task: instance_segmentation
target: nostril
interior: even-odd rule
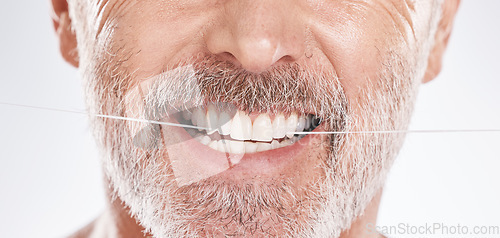
[[[292,63],[296,61],[293,56],[287,55],[286,55],[282,57],[276,61],[273,65],[274,66],[278,66],[282,64],[291,63]]]
[[[222,60],[229,61],[231,62],[236,61],[236,58],[232,53],[228,52],[223,52],[216,55]]]
[[[217,59],[224,62],[228,62],[232,64],[237,67],[242,67],[242,65],[238,60],[232,53],[228,52],[223,52],[216,55]]]
[[[283,54],[282,49],[278,46],[272,50],[264,51],[257,46],[258,44],[253,48],[249,47],[244,51],[240,50],[232,52],[227,51],[216,54],[216,55],[219,60],[229,62],[236,66],[241,68],[249,72],[256,73],[261,73],[269,70],[272,68],[283,64],[292,63],[296,61],[295,57],[291,55]]]

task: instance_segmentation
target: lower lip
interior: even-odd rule
[[[171,137],[173,136],[178,138],[177,141],[182,141],[175,145],[176,150],[185,150],[175,156],[181,156],[188,161],[184,162],[191,164],[196,163],[199,168],[218,166],[222,168],[222,164],[228,164],[225,169],[221,169],[220,173],[225,172],[224,174],[232,177],[263,175],[269,175],[279,173],[290,164],[302,157],[305,151],[306,153],[311,141],[319,135],[307,135],[298,141],[291,145],[266,151],[244,154],[234,154],[221,152],[213,149],[208,146],[201,143],[191,137],[185,129],[178,127],[168,127],[167,133],[163,130],[164,136]],[[231,157],[242,158],[238,163],[234,165],[229,162]],[[320,131],[321,125],[313,131]],[[169,156],[173,155],[169,151]]]

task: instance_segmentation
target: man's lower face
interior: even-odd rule
[[[328,71],[317,71],[292,64],[286,64],[263,74],[251,74],[237,68],[231,64],[211,57],[203,57],[153,78],[147,83],[129,81],[127,89],[122,91],[116,80],[88,80],[88,95],[93,101],[93,108],[99,113],[209,128],[199,129],[105,119],[95,119],[93,125],[105,154],[105,170],[115,194],[129,207],[132,214],[154,237],[209,236],[254,236],[327,237],[340,235],[365,208],[382,185],[391,163],[400,147],[402,136],[397,134],[360,134],[300,135],[293,132],[317,132],[378,131],[405,129],[417,86],[407,73],[397,75],[383,69],[378,79],[355,99],[348,100],[336,75]],[[387,65],[399,65],[394,56]]]

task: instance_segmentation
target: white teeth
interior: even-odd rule
[[[281,138],[285,137],[286,131],[286,127],[285,125],[286,121],[284,115],[280,113],[281,114],[276,115],[276,116],[272,124],[273,136],[273,138]]]
[[[311,116],[306,116],[306,121],[304,129],[307,130],[310,128],[311,124]]]
[[[207,134],[210,135],[217,131],[219,121],[218,120],[218,114],[216,109],[214,105],[212,104],[211,103],[208,107],[206,117],[206,123],[208,124],[205,126],[211,129],[207,130]]]
[[[243,155],[239,154],[241,155],[233,155],[229,157],[232,164],[235,165],[239,163],[243,157]]]
[[[218,143],[217,147],[218,149],[216,150],[223,152],[231,153],[230,148],[228,141],[229,140],[220,140],[216,143]]]
[[[219,113],[214,104],[210,104],[204,114],[205,109],[195,108],[192,113],[185,111],[182,113],[182,117],[190,119],[193,125],[200,127],[206,127],[210,129],[205,132],[209,135],[217,132],[221,135],[227,135],[236,140],[250,140],[268,142],[272,141],[272,139],[291,138],[296,135],[295,132],[301,132],[317,126],[313,124],[320,122],[310,115],[298,117],[296,113],[292,113],[286,120],[283,114],[277,114],[272,121],[268,115],[263,113],[257,116],[253,123],[249,116],[244,112],[238,110],[231,119],[230,113],[224,111]]]
[[[192,116],[192,113],[186,110],[182,111],[182,116],[184,120],[190,120]]]
[[[249,142],[245,142],[245,153],[255,153],[257,150],[258,145],[257,143]]]
[[[231,153],[236,154],[244,154],[245,152],[245,142],[241,141],[237,141],[229,140],[229,144]]]
[[[231,125],[231,129],[230,136],[232,139],[239,140],[250,140],[252,137],[252,123],[250,117],[243,112],[239,111],[238,110],[233,118]]]
[[[255,143],[258,144],[257,147],[256,152],[258,152],[270,150],[272,149],[271,143]]]
[[[272,141],[273,137],[273,129],[270,117],[266,114],[261,114],[254,120],[253,125],[252,140],[257,141],[262,141],[267,142]]]
[[[216,140],[212,141],[208,144],[209,147],[215,150],[218,150],[218,141],[214,141]]]
[[[298,138],[286,139],[279,142],[277,140],[273,140],[271,143],[257,142],[249,142],[229,140],[212,140],[207,136],[203,136],[200,135],[194,139],[214,150],[226,153],[237,154],[241,155],[265,151],[284,147],[292,145],[298,140]],[[230,158],[234,165],[240,161],[232,161],[234,159]]]
[[[197,141],[201,141],[201,139],[203,135],[200,133],[195,131],[195,135],[193,136]]]
[[[194,112],[198,109],[193,109],[191,115],[191,119],[190,117],[192,125],[195,126],[197,125],[197,123],[196,119],[199,117],[196,116],[195,118],[195,114]]]
[[[298,132],[302,132],[304,130],[306,123],[306,119],[303,117],[299,117],[298,119],[297,126],[295,131]]]
[[[279,148],[280,143],[276,140],[273,140],[271,144],[272,149],[276,149]]]
[[[202,136],[199,141],[201,143],[205,145],[208,145],[211,141],[210,137],[209,137],[205,135],[206,136]]]
[[[199,127],[206,127],[206,118],[205,114],[202,109],[198,108],[195,108],[192,117],[192,124]]]
[[[222,152],[234,154],[238,154],[253,153],[275,149],[291,145],[299,140],[304,136],[296,135],[295,132],[301,132],[305,130],[314,129],[320,121],[317,118],[310,115],[298,117],[297,113],[293,113],[287,118],[281,113],[277,114],[272,121],[269,115],[264,113],[257,115],[253,123],[249,115],[242,111],[237,110],[233,117],[230,112],[224,111],[219,112],[214,104],[209,104],[207,109],[201,108],[196,108],[191,111],[182,111],[182,118],[196,126],[209,128],[206,133],[193,129],[186,129],[190,135],[202,144],[206,145],[212,149]],[[228,138],[218,140],[214,138],[220,138],[220,134]],[[219,134],[212,136],[216,131]]]
[[[285,123],[286,129],[286,134],[288,138],[292,138],[294,135],[295,130],[297,127],[298,118],[296,113],[292,113],[288,118]]]
[[[291,139],[285,139],[287,140],[282,140],[284,141],[280,142],[280,147],[283,147],[288,146],[293,144]]]
[[[229,135],[231,131],[231,127],[232,121],[231,116],[226,112],[221,112],[219,116],[218,125],[219,126],[220,126],[219,130],[219,134],[224,135]]]

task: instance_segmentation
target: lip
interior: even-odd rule
[[[320,136],[316,134],[309,134],[291,145],[266,151],[246,154],[238,154],[226,153],[215,150],[195,140],[184,128],[178,127],[162,127],[164,140],[170,140],[179,141],[173,146],[170,142],[163,145],[171,146],[168,151],[171,164],[175,159],[178,169],[177,173],[174,165],[174,172],[178,180],[181,181],[180,185],[194,182],[217,175],[232,179],[253,177],[258,176],[270,176],[283,173],[290,164],[299,163],[302,157],[307,156],[308,148],[312,141]],[[230,161],[235,158],[241,161],[234,166]],[[323,126],[319,125],[314,131],[322,131]],[[177,123],[177,120],[171,118],[171,122]]]

